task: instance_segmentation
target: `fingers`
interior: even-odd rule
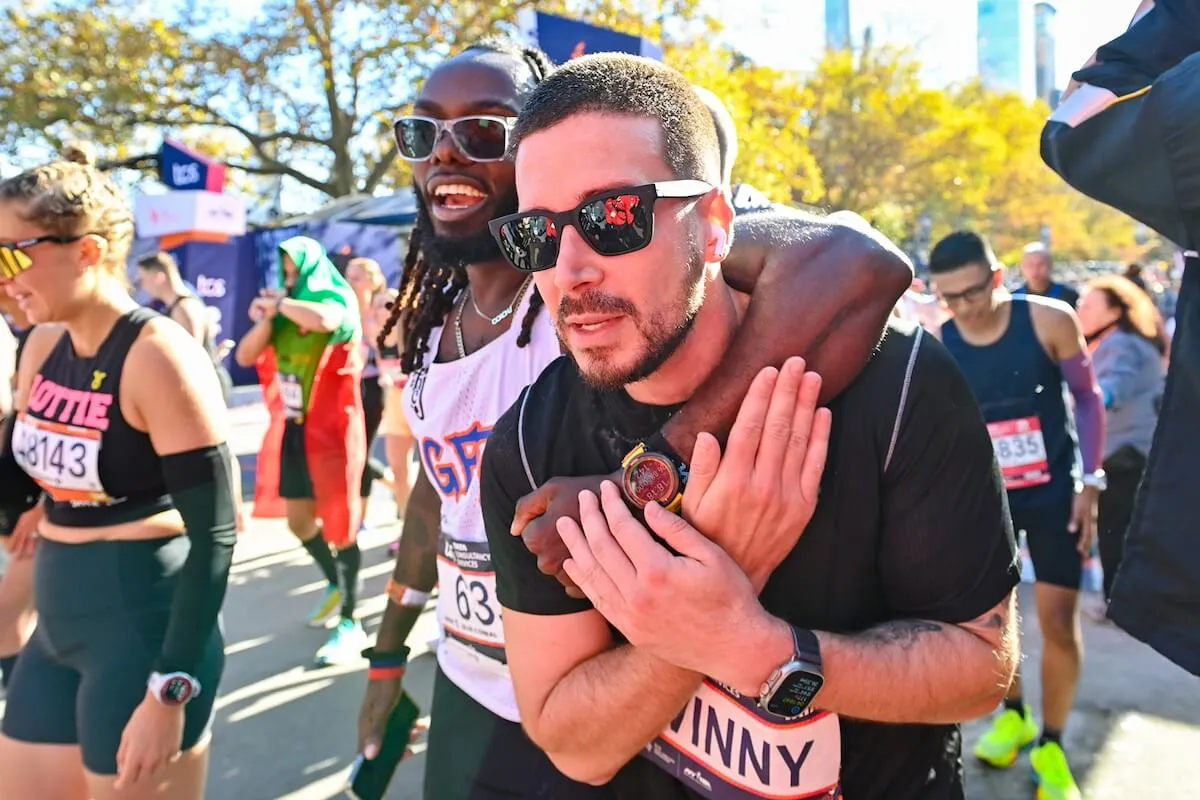
[[[604,518],[615,542],[631,564],[631,571],[641,572],[660,567],[672,556],[661,545],[654,541],[647,528],[634,518],[623,498],[620,489],[612,481],[604,481],[601,486],[601,500]],[[623,573],[618,580],[619,585],[629,585],[626,581],[636,578],[632,572],[627,575]]]
[[[721,471],[740,470],[732,474],[750,476],[761,438],[766,415],[779,374],[775,368],[768,367],[759,372],[746,395],[730,433],[720,467]]]
[[[589,547],[601,567],[618,587],[627,586],[636,578],[635,566],[631,559],[630,550],[626,545],[627,540],[635,540],[636,532],[629,529],[629,522],[640,527],[632,518],[619,492],[611,482],[606,481],[602,484],[603,508],[592,491],[581,492],[579,496],[580,517]],[[613,514],[614,506],[619,506],[624,517]],[[650,540],[643,530],[644,539]]]
[[[813,505],[814,510],[819,495],[821,482],[827,459],[832,423],[832,412],[827,408],[817,409],[813,417],[811,432],[804,454],[804,459],[800,470],[799,483],[802,497]],[[819,392],[819,382],[816,388]]]
[[[778,484],[785,455],[793,448],[794,424],[799,419],[803,424],[804,438],[807,438],[808,423],[812,415],[802,416],[797,414],[797,401],[805,376],[805,363],[802,358],[792,357],[785,362],[775,383],[765,415],[763,428],[754,466],[755,475]]]
[[[510,533],[515,536],[520,536],[529,524],[540,517],[548,511],[552,495],[552,487],[548,484],[544,484],[532,493],[524,496],[517,502],[514,517],[510,529]]]
[[[699,433],[696,439],[689,467],[687,484],[685,488],[683,502],[686,509],[693,510],[698,506],[715,478],[721,459],[721,448],[716,438],[708,433]]]
[[[570,578],[603,614],[603,606],[615,601],[619,593],[609,577],[604,571],[595,558],[582,527],[572,519],[563,517],[558,520],[556,526],[570,553],[570,557],[563,564],[563,569]]]
[[[720,548],[703,536],[700,532],[681,517],[666,510],[656,503],[650,503],[645,510],[646,520],[651,529],[670,547],[682,556],[703,563],[711,563],[716,555],[721,552]]]
[[[801,479],[813,436],[822,381],[819,375],[808,371],[801,378],[798,385],[795,404],[781,470],[781,481],[783,486],[795,486]]]

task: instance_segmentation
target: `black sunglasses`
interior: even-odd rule
[[[616,256],[635,252],[647,246],[652,239],[655,201],[661,198],[698,198],[711,191],[714,186],[702,181],[689,179],[657,182],[633,187],[612,189],[587,197],[576,208],[563,212],[531,211],[509,215],[492,220],[489,227],[503,254],[513,267],[524,272],[536,272],[554,267],[558,258],[560,233],[568,227],[574,227],[593,250],[602,256]]]
[[[425,161],[431,157],[443,131],[448,131],[454,143],[466,158],[479,162],[501,161],[507,154],[510,132],[517,118],[488,115],[475,115],[442,120],[416,115],[409,115],[397,119],[394,124],[394,134],[401,157],[409,161]]]
[[[33,264],[31,257],[24,251],[35,246],[45,243],[64,245],[80,241],[89,233],[71,237],[53,236],[45,236],[19,241],[0,244],[0,278],[11,279],[29,269]]]

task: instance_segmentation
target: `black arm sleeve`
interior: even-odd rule
[[[497,582],[497,598],[504,608],[523,613],[545,615],[563,615],[592,609],[591,602],[570,598],[555,577],[545,575],[538,569],[536,557],[528,550],[522,538],[511,534],[510,530],[518,499],[532,491],[519,448],[517,423],[520,405],[519,401],[500,418],[494,427],[485,449],[481,472],[481,506]],[[537,451],[542,452],[552,449],[549,442],[538,442]],[[547,480],[543,470],[537,470],[537,480]],[[533,416],[527,408],[526,421]],[[531,469],[537,469],[541,464],[532,464]],[[536,386],[527,391],[536,392]]]
[[[1019,580],[1017,553],[1003,481],[981,412],[961,372],[945,348],[932,337],[923,337],[909,389],[895,451],[884,477],[883,526],[879,563],[887,602],[898,616],[954,623],[972,621],[998,604]]]
[[[0,535],[9,534],[18,516],[34,506],[41,494],[40,486],[17,463],[12,446],[16,414],[10,414],[3,422],[3,430],[0,434]]]
[[[170,494],[185,523],[191,546],[179,576],[164,642],[153,669],[163,673],[178,671],[193,673],[212,632],[225,595],[236,538],[236,509],[231,457],[227,444],[214,446],[162,457],[163,474]]]

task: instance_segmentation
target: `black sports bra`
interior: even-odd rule
[[[25,409],[18,417],[13,434],[13,450],[16,460],[47,494],[46,518],[50,523],[67,527],[100,527],[142,519],[173,507],[161,470],[161,462],[147,434],[131,427],[120,411],[119,392],[122,371],[130,349],[145,323],[159,316],[149,309],[137,308],[119,318],[93,358],[78,358],[69,335],[63,334],[34,377]]]

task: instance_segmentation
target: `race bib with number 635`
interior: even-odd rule
[[[496,598],[496,577],[492,567],[491,556],[488,541],[467,541],[453,538],[442,532],[439,541],[438,573],[439,587],[439,613],[446,636],[462,652],[464,648],[478,658],[486,659],[499,665],[507,665],[500,604]]]

